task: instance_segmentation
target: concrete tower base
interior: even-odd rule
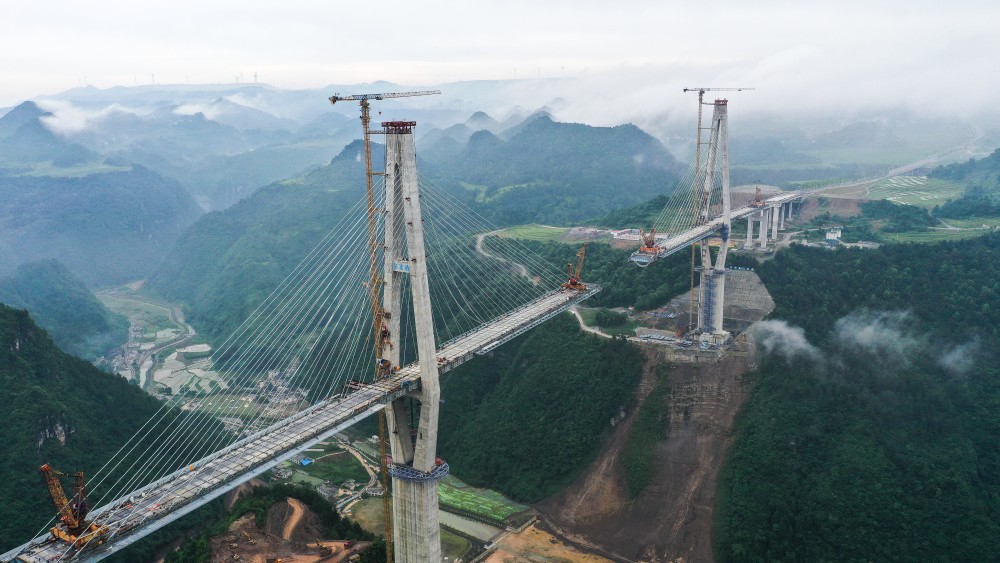
[[[415,481],[393,478],[392,483],[393,493],[394,549],[395,562],[442,562],[440,543],[440,529],[438,508],[438,480]]]

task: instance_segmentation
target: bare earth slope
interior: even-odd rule
[[[567,490],[542,502],[536,507],[547,516],[545,524],[559,535],[583,547],[589,547],[608,557],[629,561],[664,561],[695,562],[712,561],[711,528],[718,472],[733,441],[733,420],[748,396],[751,383],[744,377],[750,357],[733,353],[712,363],[671,363],[667,368],[669,424],[665,439],[656,444],[655,473],[648,486],[634,499],[629,497],[620,455],[628,441],[639,408],[635,406],[615,429],[602,454]],[[727,277],[726,329],[741,330],[767,315],[774,307],[773,300],[754,272],[732,271]],[[640,406],[656,384],[656,366],[667,363],[666,348],[656,345],[645,346],[647,358],[644,374],[636,398]]]
[[[712,561],[710,534],[718,471],[732,442],[733,418],[746,399],[749,386],[742,376],[746,370],[746,357],[729,357],[710,365],[677,365],[670,370],[670,426],[667,439],[657,445],[655,476],[648,487],[634,499],[628,499],[623,470],[617,460],[630,432],[636,409],[616,429],[609,445],[598,459],[568,490],[538,505],[558,528],[572,536],[580,536],[630,560],[665,561]]]

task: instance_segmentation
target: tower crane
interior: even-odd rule
[[[370,258],[369,295],[373,310],[374,348],[376,363],[376,380],[384,374],[386,361],[383,357],[384,348],[387,344],[391,346],[390,335],[385,328],[386,313],[383,309],[379,293],[383,285],[382,275],[377,260],[379,243],[377,236],[376,208],[374,195],[370,137],[370,100],[379,100],[440,94],[441,90],[385,93],[371,93],[342,96],[335,94],[328,99],[333,104],[344,101],[360,101],[366,169],[366,189],[368,209],[368,227]],[[383,506],[385,517],[385,534],[387,563],[393,563],[393,536],[391,499],[389,485],[386,416],[384,410],[379,412],[380,460],[380,474],[383,491]]]

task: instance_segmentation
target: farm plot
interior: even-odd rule
[[[496,491],[471,487],[453,476],[447,476],[439,485],[439,495],[442,508],[446,509],[450,508],[494,522],[501,526],[507,517],[528,510],[528,506],[512,501]]]

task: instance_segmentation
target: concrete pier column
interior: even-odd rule
[[[785,222],[785,203],[779,205],[778,211],[779,219],[779,230],[785,230],[784,220]]]
[[[767,243],[767,233],[766,235],[767,227],[768,211],[765,209],[761,209],[760,214],[760,222],[759,231],[758,244],[761,250],[766,249]]]
[[[778,217],[780,210],[775,207],[771,207],[771,239],[776,241],[778,230]]]
[[[751,249],[753,246],[753,216],[752,214],[747,217],[747,236],[746,241],[744,247],[746,249]]]

